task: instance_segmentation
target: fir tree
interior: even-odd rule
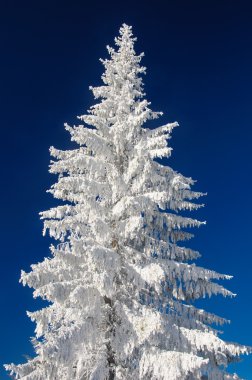
[[[147,127],[146,121],[160,117],[161,113],[152,111],[144,93],[141,74],[145,74],[145,68],[140,65],[143,54],[136,55],[131,27],[124,24],[120,30],[120,36],[115,39],[116,48],[107,47],[110,59],[101,60],[106,70],[102,77],[103,85],[90,88],[98,102],[84,115],[79,117],[83,125],[65,126],[78,148],[70,150],[49,149],[53,159],[50,166],[50,172],[58,175],[58,180],[49,191],[56,198],[62,200],[64,204],[41,213],[41,217],[44,221],[44,231],[60,243],[51,246],[51,257],[33,266],[30,273],[21,272],[21,283],[35,289],[34,296],[49,301],[50,305],[36,312],[28,312],[29,317],[36,322],[36,337],[32,340],[37,356],[20,365],[6,365],[7,370],[18,379],[29,380],[101,380],[110,379],[133,380],[142,379],[175,380],[206,379],[211,380],[238,379],[237,375],[226,372],[228,364],[238,359],[240,355],[251,351],[247,347],[223,341],[214,326],[225,323],[224,319],[195,307],[192,302],[199,298],[219,294],[230,297],[234,295],[214,280],[231,278],[189,262],[199,257],[199,253],[178,243],[190,239],[193,235],[188,232],[188,227],[198,227],[203,223],[195,219],[179,215],[180,210],[195,210],[203,205],[194,202],[204,194],[191,190],[194,180],[178,173],[158,159],[170,156],[171,150],[167,143],[176,122],[152,129]]]

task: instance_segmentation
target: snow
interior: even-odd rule
[[[56,241],[51,247],[51,256],[40,263],[32,265],[29,274],[22,271],[20,282],[34,289],[34,297],[40,297],[48,301],[51,305],[28,315],[36,324],[35,337],[32,341],[36,356],[23,364],[5,366],[17,379],[28,380],[103,380],[107,379],[136,380],[182,380],[205,379],[211,380],[238,379],[236,375],[228,374],[226,367],[240,355],[251,352],[251,348],[223,341],[212,325],[226,323],[224,319],[195,307],[192,303],[197,298],[220,294],[228,297],[234,295],[214,280],[231,278],[188,262],[201,256],[198,252],[179,244],[193,237],[188,228],[201,226],[204,222],[179,214],[180,210],[195,210],[204,205],[194,201],[206,194],[192,190],[193,180],[157,162],[155,158],[170,157],[172,149],[168,144],[173,128],[178,126],[178,122],[170,123],[154,129],[146,128],[146,121],[160,117],[163,113],[152,111],[143,91],[142,75],[147,71],[140,64],[143,54],[136,55],[131,27],[123,24],[115,41],[116,48],[107,47],[110,58],[101,61],[105,69],[102,79],[103,85],[90,88],[97,102],[86,114],[78,117],[83,124],[74,126],[64,125],[78,148],[64,151],[51,147],[50,152],[53,159],[50,164],[50,172],[58,175],[58,181],[47,191],[65,204],[40,213],[40,217],[44,222],[44,234],[48,232]]]

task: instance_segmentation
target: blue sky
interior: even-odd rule
[[[49,155],[48,148],[52,145],[62,149],[72,147],[62,123],[75,121],[75,116],[83,113],[94,102],[87,86],[101,84],[102,67],[98,59],[106,56],[105,45],[112,44],[121,24],[125,22],[133,26],[133,32],[138,38],[136,50],[145,52],[144,65],[148,67],[145,80],[147,96],[155,110],[162,110],[164,115],[160,123],[177,120],[181,126],[174,130],[171,142],[174,150],[169,163],[173,168],[198,180],[194,190],[206,192],[205,208],[193,214],[208,224],[195,232],[196,236],[190,244],[204,255],[197,264],[235,276],[226,286],[238,295],[233,299],[214,298],[201,303],[206,309],[231,319],[232,323],[224,327],[223,338],[252,346],[251,315],[252,294],[251,289],[251,217],[252,213],[251,190],[251,137],[252,40],[251,5],[249,1],[212,0],[144,1],[96,1],[48,1],[38,2],[2,1],[0,16],[1,42],[0,78],[1,140],[1,255],[0,278],[1,305],[0,322],[1,330],[0,363],[22,362],[25,355],[33,355],[29,339],[33,334],[34,326],[24,311],[39,309],[43,303],[32,299],[32,291],[21,286],[18,282],[21,269],[29,270],[29,265],[40,261],[49,254],[50,239],[42,237],[42,224],[37,213],[57,204],[46,191],[56,178],[48,173]],[[232,368],[242,377],[252,380],[251,358],[246,358]],[[9,379],[1,367],[0,379]]]

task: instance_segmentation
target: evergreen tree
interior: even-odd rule
[[[189,262],[199,257],[199,253],[178,243],[190,239],[193,235],[188,232],[188,227],[198,227],[203,223],[195,219],[179,215],[180,210],[195,210],[203,205],[194,202],[204,194],[191,190],[194,181],[163,165],[159,159],[170,156],[172,150],[167,145],[172,129],[177,126],[177,122],[150,129],[144,124],[149,120],[158,118],[162,113],[152,111],[144,93],[141,75],[145,73],[145,68],[140,65],[143,54],[136,55],[131,27],[124,24],[121,28],[119,37],[115,39],[116,48],[107,47],[110,59],[101,60],[106,70],[102,77],[103,85],[91,88],[95,99],[100,99],[85,115],[78,117],[84,125],[64,126],[78,147],[72,150],[59,150],[52,147],[49,151],[54,158],[50,166],[50,172],[58,175],[58,180],[49,191],[56,198],[62,200],[64,204],[41,213],[41,217],[44,221],[44,231],[60,243],[51,246],[51,257],[33,266],[30,273],[21,272],[21,280],[24,285],[34,288],[34,296],[49,301],[49,306],[35,312],[28,312],[29,317],[36,322],[36,337],[32,340],[37,355],[24,364],[5,366],[17,379],[30,380],[113,380],[133,380],[142,379],[175,380],[206,379],[211,380],[238,379],[237,375],[226,372],[228,364],[238,359],[240,355],[251,351],[247,347],[222,341],[214,325],[224,324],[224,319],[195,307],[192,302],[199,298],[219,294],[230,297],[234,295],[214,280],[231,278]]]

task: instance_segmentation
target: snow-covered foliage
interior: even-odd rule
[[[237,375],[225,372],[228,364],[238,359],[240,355],[251,351],[247,347],[222,341],[213,325],[224,324],[224,319],[195,307],[192,303],[196,299],[217,294],[228,296],[234,295],[214,280],[231,278],[197,266],[189,261],[199,258],[199,253],[180,244],[194,236],[188,232],[188,227],[199,227],[203,222],[179,214],[180,210],[195,210],[203,205],[194,202],[204,194],[191,190],[194,181],[163,165],[157,158],[169,157],[172,149],[166,144],[178,122],[166,124],[157,128],[148,128],[146,121],[160,117],[161,113],[152,111],[143,91],[142,75],[146,70],[140,64],[143,54],[136,55],[131,27],[124,24],[121,28],[119,37],[115,39],[116,48],[107,47],[110,59],[101,60],[106,70],[102,76],[103,85],[90,88],[98,102],[85,114],[78,118],[84,124],[65,127],[78,147],[72,150],[49,149],[53,159],[50,166],[50,172],[58,175],[58,180],[48,191],[65,204],[40,213],[44,223],[44,230],[59,243],[51,247],[51,257],[33,266],[30,273],[22,272],[21,283],[35,289],[34,296],[49,301],[49,305],[41,310],[27,313],[32,321],[36,321],[36,337],[32,340],[37,355],[25,364],[5,366],[16,379],[31,380],[113,380],[135,380],[139,379],[178,380],[206,379],[211,380],[238,379]]]

